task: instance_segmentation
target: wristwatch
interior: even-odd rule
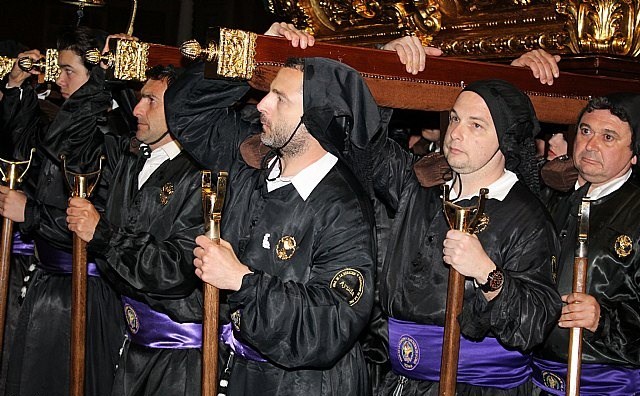
[[[486,293],[495,291],[501,288],[504,282],[504,273],[499,269],[497,268],[490,272],[487,278],[487,282],[479,286],[482,291]]]

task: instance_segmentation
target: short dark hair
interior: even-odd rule
[[[163,80],[167,82],[167,87],[171,86],[177,77],[177,71],[173,65],[163,66],[165,65],[158,65],[153,67],[146,71],[146,75],[148,79],[153,80]]]
[[[286,60],[286,61],[284,65],[285,68],[291,68],[296,69],[300,71],[303,71],[304,67],[304,59],[302,58],[291,57]]]
[[[630,125],[631,132],[631,143],[630,148],[633,153],[636,154],[640,153],[640,145],[636,138],[636,134],[631,125],[630,118],[625,109],[613,103],[605,96],[601,97],[597,97],[590,100],[587,105],[580,114],[578,121],[580,122],[585,113],[590,113],[596,110],[609,110],[611,113],[622,121]]]
[[[79,26],[77,27],[64,29],[59,35],[57,41],[57,48],[59,51],[64,50],[69,50],[84,58],[85,52],[96,47],[100,52],[104,48],[106,36],[106,33],[83,26]]]

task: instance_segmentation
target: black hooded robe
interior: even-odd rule
[[[233,323],[235,337],[258,352],[267,362],[246,359],[236,355],[231,366],[227,395],[368,395],[366,368],[358,337],[368,321],[373,297],[374,253],[373,223],[368,200],[351,172],[339,161],[304,201],[291,184],[267,193],[266,171],[249,168],[238,156],[237,143],[257,127],[242,120],[229,106],[241,98],[248,89],[247,84],[203,79],[202,71],[188,73],[177,80],[165,93],[165,107],[169,126],[186,150],[205,166],[214,170],[229,170],[230,179],[222,219],[222,238],[230,242],[240,261],[249,266],[254,273],[244,277],[240,290],[226,295],[226,309],[222,309],[221,323]],[[221,372],[228,360],[229,348],[221,342]],[[328,114],[309,110],[314,103],[305,101],[305,118]],[[335,65],[318,65],[317,70],[340,70]],[[314,85],[305,81],[304,92],[314,92]]]
[[[199,301],[188,297],[195,294],[201,283],[194,273],[193,256],[196,236],[202,234],[201,175],[188,155],[183,151],[171,160],[165,160],[138,189],[138,175],[145,161],[143,157],[130,151],[127,145],[118,157],[111,157],[109,166],[114,170],[111,178],[106,206],[88,248],[96,257],[96,261],[104,277],[112,282],[116,291],[163,313],[171,313],[173,321],[180,322],[201,322],[201,305]],[[114,396],[146,394],[179,395],[200,395],[200,348],[153,348],[130,341],[122,352],[112,392]],[[138,331],[140,327],[154,325],[139,319],[136,323],[128,322],[130,331]],[[158,342],[156,337],[146,342]],[[120,314],[124,316],[124,303]]]
[[[104,70],[95,67],[89,80],[64,103],[54,121],[49,125],[40,125],[37,121],[37,100],[32,89],[24,89],[21,100],[17,87],[12,95],[4,98],[1,104],[12,111],[2,113],[14,115],[4,120],[21,132],[17,140],[22,148],[21,158],[28,156],[25,151],[35,146],[37,150],[36,166],[39,170],[36,184],[26,183],[24,190],[28,197],[24,223],[20,224],[20,228],[55,249],[70,253],[72,249],[72,236],[66,224],[66,211],[69,194],[58,157],[66,153],[68,166],[73,170],[85,172],[96,169],[100,154],[108,155],[106,141],[113,141],[115,137],[103,134],[98,121],[104,119],[111,100],[109,92],[104,90]],[[43,264],[49,256],[40,252],[40,263],[34,274],[19,316],[13,345],[11,349],[6,392],[12,396],[65,396],[69,394],[71,291],[71,275],[48,271]],[[85,391],[87,395],[110,395],[119,350],[125,337],[119,297],[101,277],[89,276],[87,291],[87,323]],[[96,189],[94,201],[99,208],[103,202],[105,189]]]

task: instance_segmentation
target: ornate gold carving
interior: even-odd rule
[[[5,77],[3,76],[7,75],[12,69],[15,61],[16,60],[11,58],[5,57],[0,57],[0,79]]]
[[[558,2],[557,9],[558,13],[568,16],[566,29],[571,40],[570,45],[573,52],[592,52],[636,56],[640,53],[640,41],[637,33],[640,22],[640,5],[638,1],[624,0],[620,1],[608,0],[595,0],[589,1],[566,0]]]
[[[124,40],[122,39],[117,41],[115,53],[114,72],[114,77],[121,80],[131,80],[146,81],[146,74],[149,49],[149,45],[143,42],[130,40]]]
[[[255,48],[257,35],[254,33],[231,29],[220,28],[219,44],[210,41],[204,50],[196,40],[190,40],[182,44],[180,48],[182,55],[190,59],[201,58],[209,62],[217,61],[217,74],[222,77],[236,79],[251,79],[255,68]]]
[[[44,80],[48,82],[55,82],[59,76],[61,71],[58,65],[58,50],[54,49],[47,49],[45,59],[45,69],[44,71],[45,75]]]

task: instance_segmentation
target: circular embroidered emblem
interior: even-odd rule
[[[127,323],[129,329],[132,334],[136,334],[139,330],[139,321],[136,313],[133,307],[129,304],[125,304],[124,309],[125,319]]]
[[[334,276],[330,283],[331,288],[347,300],[350,306],[355,305],[360,299],[364,290],[364,279],[360,271],[348,268],[340,271]]]
[[[564,379],[556,374],[552,372],[546,371],[542,371],[542,377],[544,385],[549,388],[560,391],[565,391],[565,386]]]
[[[621,235],[616,238],[614,247],[616,254],[621,258],[627,257],[632,251],[633,243],[630,237],[626,235]]]
[[[292,236],[283,236],[278,242],[276,246],[276,251],[277,257],[281,260],[289,260],[294,254],[296,250],[297,246],[296,239]]]
[[[397,351],[398,359],[404,369],[408,370],[412,370],[417,367],[420,359],[420,352],[418,344],[414,338],[408,335],[403,335],[400,339],[397,346]]]

